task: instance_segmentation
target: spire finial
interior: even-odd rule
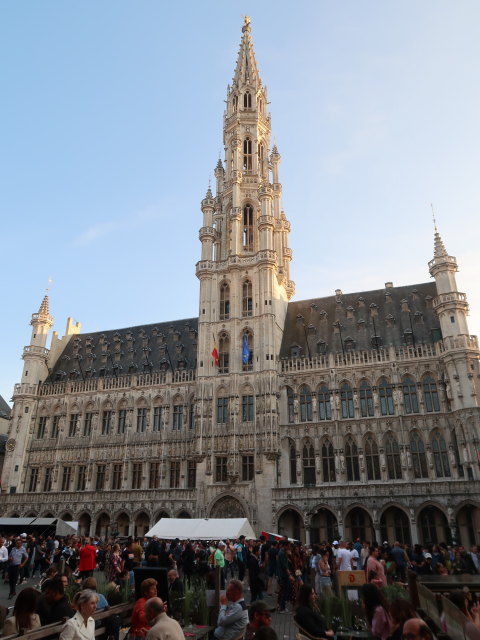
[[[434,225],[435,231],[437,231],[437,227],[435,213],[433,205],[433,203],[431,203],[432,215],[432,217]]]
[[[242,32],[249,31],[250,31],[250,25],[251,21],[249,16],[247,15],[245,15],[243,16],[244,20],[244,24],[242,28]]]

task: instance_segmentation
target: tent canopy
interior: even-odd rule
[[[256,536],[247,518],[205,519],[184,519],[162,518],[147,532],[146,536],[150,537],[157,536],[162,539],[173,539],[178,538],[182,540],[188,539],[195,540],[216,540],[235,539],[242,535],[249,539],[255,539]]]
[[[42,532],[49,530],[56,535],[63,536],[72,535],[78,532],[78,522],[66,522],[58,518],[12,518],[0,518],[0,531],[12,531],[18,534],[22,533]]]

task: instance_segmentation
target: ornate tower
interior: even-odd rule
[[[458,270],[456,258],[448,254],[437,228],[435,226],[434,247],[434,257],[429,263],[430,274],[435,278],[437,289],[437,296],[434,300],[434,307],[439,318],[443,339],[443,352],[441,357],[444,362],[446,371],[446,392],[453,410],[478,406],[477,395],[478,363],[478,345],[475,337],[469,335],[467,320],[468,310],[467,295],[458,291],[455,274]]]
[[[35,422],[35,414],[38,401],[37,396],[38,383],[44,381],[48,376],[48,362],[49,352],[46,346],[49,331],[53,324],[53,318],[49,313],[49,300],[47,294],[43,299],[38,312],[33,314],[31,319],[32,331],[30,344],[24,347],[22,357],[24,361],[21,383],[16,385],[13,393],[14,407],[10,425],[9,438],[6,445],[7,450],[2,475],[1,490],[7,490],[13,493],[21,486],[25,457],[30,425]]]
[[[200,436],[196,444],[199,462],[204,464],[206,494],[205,501],[209,513],[225,516],[247,516],[256,522],[257,512],[271,511],[271,488],[275,485],[278,448],[277,366],[288,302],[294,291],[294,284],[290,279],[291,250],[288,245],[289,223],[281,209],[281,185],[279,181],[280,155],[275,145],[270,153],[271,122],[267,109],[267,91],[260,78],[253,49],[249,19],[245,17],[241,43],[232,85],[228,87],[223,130],[225,161],[219,160],[215,169],[216,195],[209,188],[202,202],[203,222],[200,232],[202,251],[197,267],[200,289],[198,352],[197,420]],[[227,497],[224,487],[212,486],[212,480],[229,484]],[[215,501],[220,490],[226,503],[217,507]],[[217,361],[211,356],[214,346],[218,351]],[[227,466],[222,476],[222,464]]]
[[[24,347],[23,356],[24,364],[21,383],[25,383],[36,384],[44,380],[48,375],[48,371],[47,362],[49,351],[46,346],[49,331],[53,325],[53,318],[49,313],[49,300],[48,295],[45,295],[40,306],[38,313],[34,313],[31,320],[32,330],[30,345]]]
[[[271,128],[270,117],[267,113],[267,91],[259,76],[253,49],[249,19],[245,18],[241,44],[232,85],[228,87],[223,132],[225,151],[225,167],[220,160],[215,168],[216,188],[215,198],[209,188],[202,203],[203,223],[200,233],[202,248],[201,260],[197,264],[197,275],[200,281],[199,336],[199,376],[247,371],[275,370],[280,346],[287,304],[294,291],[294,284],[290,279],[291,250],[288,246],[289,223],[281,209],[281,186],[278,173],[280,158],[276,145],[269,156]],[[219,347],[219,363],[218,372],[211,356],[214,338]],[[242,362],[242,348],[245,334],[249,350],[249,363]]]

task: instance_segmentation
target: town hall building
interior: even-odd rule
[[[225,156],[215,167],[215,184],[201,201],[200,258],[195,267],[199,285],[198,317],[85,334],[70,318],[63,336],[54,331],[47,295],[31,318],[32,334],[22,356],[24,363],[21,381],[15,385],[2,480],[1,516],[55,516],[79,522],[80,532],[104,536],[110,533],[143,535],[160,517],[248,517],[256,531],[275,531],[311,543],[340,537],[382,541],[435,542],[457,540],[466,545],[480,542],[479,393],[479,352],[477,338],[468,334],[466,294],[458,291],[455,276],[458,266],[435,229],[433,255],[417,283],[402,287],[388,281],[377,290],[329,295],[297,302],[291,273],[290,222],[281,206],[280,152],[272,141],[267,92],[257,69],[249,20],[245,19],[233,81],[228,88],[223,124]]]

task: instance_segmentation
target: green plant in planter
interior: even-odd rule
[[[190,583],[190,585],[186,585],[184,599],[184,616],[185,624],[191,624],[204,625],[208,624],[209,614],[206,598],[206,584],[203,578],[196,576],[192,576]]]
[[[354,605],[348,598],[342,595],[341,597],[332,594],[320,595],[318,599],[319,610],[322,615],[324,615],[327,628],[332,628],[335,622],[339,623],[343,626],[351,627],[352,623],[352,608]]]

